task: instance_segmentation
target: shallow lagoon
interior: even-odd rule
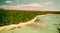
[[[60,23],[60,13],[59,15],[55,14],[57,15],[52,15],[48,14],[50,15],[43,15],[38,17],[34,22],[35,23],[29,24],[20,28],[16,28],[12,30],[8,30],[2,31],[0,33],[59,33],[59,31],[60,30],[56,29],[60,27],[59,25]],[[38,19],[38,20],[37,21],[37,19]]]

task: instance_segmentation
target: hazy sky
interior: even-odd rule
[[[2,7],[6,9],[12,9],[25,10],[50,10],[48,11],[52,10],[56,10],[54,11],[59,10],[60,10],[60,0],[0,0],[0,8],[2,8]]]

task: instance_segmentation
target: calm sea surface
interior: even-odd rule
[[[0,32],[1,33],[59,33],[58,27],[59,28],[60,27],[59,23],[60,25],[60,15],[43,15],[45,16],[40,16],[33,22],[35,23],[29,24],[20,28],[16,28],[12,30],[5,30]]]

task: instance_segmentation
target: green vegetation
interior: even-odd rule
[[[26,11],[22,10],[0,10],[0,26],[2,26],[12,24],[18,24],[18,23],[27,21],[33,19],[36,15],[49,14],[60,14],[60,12],[50,12],[38,11],[28,11],[24,10]]]

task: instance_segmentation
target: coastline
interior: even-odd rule
[[[0,27],[0,31],[4,31],[6,29],[14,29],[15,28],[24,26],[31,23],[34,23],[35,19],[39,16],[34,17],[32,20],[25,22],[20,23],[18,24],[13,24],[5,26]]]
[[[5,29],[9,29],[13,30],[13,29],[18,27],[19,28],[24,26],[28,24],[34,23],[34,22],[36,19],[37,18],[40,16],[44,16],[49,15],[47,16],[52,15],[56,15],[58,14],[47,14],[43,15],[39,15],[35,16],[32,20],[24,22],[17,24],[13,24],[5,26],[0,27],[0,31],[4,31]],[[60,15],[58,15],[58,16],[59,16]]]

